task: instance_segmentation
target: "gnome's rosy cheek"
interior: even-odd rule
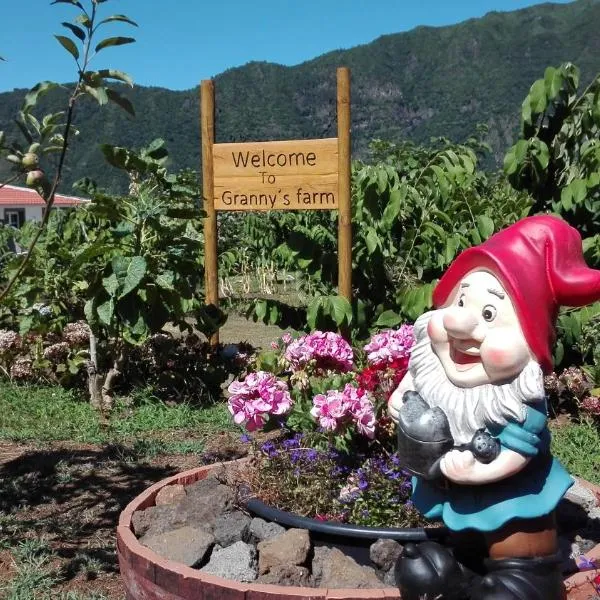
[[[430,320],[427,326],[427,333],[432,342],[437,343],[448,343],[448,335],[443,323],[444,309],[434,311]]]
[[[482,363],[492,383],[517,376],[530,361],[530,353],[526,342],[520,331],[516,331],[511,328],[498,328],[488,332],[480,350]]]

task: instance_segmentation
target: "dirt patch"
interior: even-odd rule
[[[15,576],[15,548],[29,540],[43,540],[50,547],[52,555],[49,568],[58,582],[51,588],[54,594],[70,591],[102,594],[109,600],[123,600],[124,592],[118,570],[115,541],[116,525],[120,512],[137,495],[156,481],[201,464],[199,455],[158,455],[149,459],[136,457],[131,448],[122,445],[100,446],[73,443],[23,444],[0,442],[0,589],[7,587]],[[221,433],[208,440],[206,450],[214,461],[235,459],[246,454],[249,447],[239,441],[239,434]]]
[[[232,343],[247,342],[256,347],[263,348],[269,348],[271,343],[283,334],[283,330],[276,326],[268,325],[258,322],[256,323],[232,311],[228,314],[228,318],[225,324],[220,331],[220,341],[224,343]]]

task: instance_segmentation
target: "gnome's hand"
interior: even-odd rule
[[[452,450],[445,454],[441,461],[440,466],[442,473],[450,480],[456,483],[467,484],[476,483],[473,479],[475,475],[475,471],[478,464],[473,453],[469,450],[464,451],[456,450]]]
[[[487,464],[477,461],[471,451],[452,450],[445,454],[440,463],[440,468],[445,477],[458,484],[471,485],[480,485],[494,482],[516,474],[528,464],[530,458],[506,448],[497,458]]]

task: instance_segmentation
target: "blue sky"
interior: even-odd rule
[[[136,44],[102,50],[91,65],[95,68],[114,68],[128,72],[137,84],[158,86],[179,90],[192,88],[202,80],[256,59],[288,65],[298,64],[329,51],[367,43],[382,35],[409,30],[419,25],[446,25],[481,16],[492,10],[509,11],[541,3],[534,0],[421,0],[414,2],[402,0],[109,0],[100,5],[102,16],[124,13],[139,24],[139,29],[120,23],[110,25],[104,30],[107,38],[117,35],[136,37]],[[7,62],[0,62],[0,91],[29,87],[42,80],[65,82],[77,79],[73,60],[59,45],[52,34],[69,34],[60,22],[71,21],[77,13],[76,9],[64,4],[51,5],[49,0],[2,0],[0,27],[0,54]],[[87,8],[91,0],[81,0]]]

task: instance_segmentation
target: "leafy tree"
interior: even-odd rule
[[[592,255],[596,264],[600,264],[599,242],[600,218],[600,75],[596,76],[584,90],[579,92],[579,68],[567,62],[558,68],[548,67],[545,71],[544,78],[534,82],[522,105],[520,139],[510,148],[505,157],[504,168],[511,184],[517,189],[528,191],[535,198],[534,212],[551,211],[559,214],[576,227],[587,237],[594,237],[587,241],[587,249],[594,248]]]
[[[137,26],[134,21],[122,14],[111,15],[100,20],[98,13],[99,6],[108,0],[54,0],[53,4],[68,4],[79,10],[73,22],[62,22],[71,35],[55,35],[56,39],[75,61],[78,77],[67,103],[66,110],[48,114],[40,118],[34,116],[33,110],[42,96],[59,85],[48,80],[37,84],[26,95],[16,121],[25,142],[9,141],[5,140],[4,132],[0,132],[0,155],[12,165],[12,176],[0,186],[25,178],[27,185],[37,191],[46,205],[41,225],[31,239],[29,247],[0,296],[0,301],[6,297],[24,270],[37,243],[48,222],[60,182],[71,137],[75,132],[73,124],[76,106],[82,97],[89,96],[102,105],[112,102],[133,115],[133,108],[130,101],[108,84],[114,81],[123,82],[132,85],[132,80],[125,72],[108,68],[93,71],[89,67],[93,57],[107,47],[118,46],[135,42],[133,38],[119,36],[106,38],[96,43],[99,29],[116,22]],[[58,156],[54,168],[54,178],[48,176],[46,162],[53,155]]]
[[[566,63],[557,68],[547,67],[543,78],[534,82],[522,105],[520,139],[508,151],[504,160],[504,170],[515,189],[527,191],[534,199],[533,211],[538,212],[552,212],[558,214],[582,233],[584,252],[591,266],[600,268],[600,75],[596,76],[583,90],[579,91],[580,78],[579,69],[571,63]],[[581,363],[584,356],[580,349],[582,333],[600,314],[600,302],[581,309],[562,309],[557,322],[559,336],[555,352],[555,365]]]
[[[130,179],[130,194],[121,198],[102,193],[89,179],[79,184],[93,199],[89,204],[69,213],[59,213],[51,219],[11,297],[19,319],[21,333],[40,327],[29,308],[42,301],[55,315],[53,326],[59,330],[68,321],[84,319],[91,329],[89,357],[83,357],[78,366],[87,366],[90,400],[94,406],[106,412],[112,408],[114,386],[132,349],[142,344],[169,323],[183,330],[193,330],[186,317],[195,314],[205,326],[209,321],[203,309],[201,287],[203,272],[201,258],[202,241],[197,225],[202,214],[197,201],[198,183],[187,173],[170,175],[164,165],[168,155],[162,140],[157,140],[138,152],[105,144],[102,149],[110,164],[126,171]],[[23,237],[36,234],[34,227],[20,232]],[[7,270],[18,268],[16,258]]]

